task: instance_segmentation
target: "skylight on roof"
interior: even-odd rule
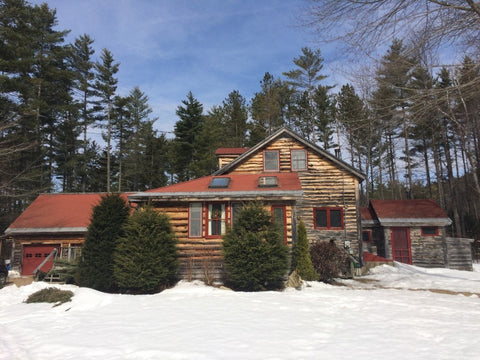
[[[213,177],[211,181],[209,187],[210,188],[228,188],[230,182],[230,178],[228,177]]]

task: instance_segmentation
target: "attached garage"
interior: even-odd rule
[[[32,275],[35,269],[46,259],[53,249],[57,249],[57,258],[67,261],[73,261],[79,253],[87,231],[93,208],[98,205],[105,194],[99,193],[92,194],[41,194],[32,203],[5,231],[5,241],[12,245],[8,253],[12,266],[12,270],[18,271],[23,275]],[[51,269],[53,261],[49,260],[42,267],[41,271],[45,272]],[[121,195],[126,201],[128,193]]]

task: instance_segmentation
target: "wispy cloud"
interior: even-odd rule
[[[58,0],[46,0],[50,8],[57,8],[58,29],[71,29],[69,41],[82,34],[89,34],[95,41],[94,46],[98,55],[102,48],[108,48],[120,65],[118,90],[124,96],[135,86],[139,86],[141,90],[148,94],[155,116],[159,118],[157,125],[161,131],[171,131],[177,119],[175,111],[188,92],[192,91],[199,101],[203,103],[206,111],[212,106],[221,104],[231,91],[237,90],[249,100],[260,88],[259,83],[266,71],[278,76],[294,67],[292,60],[301,53],[301,47],[311,45],[308,34],[296,26],[294,14],[303,4],[303,0],[251,0],[235,1],[195,0],[166,1],[144,0],[84,0],[80,1]],[[39,3],[45,0],[36,0],[30,2]]]

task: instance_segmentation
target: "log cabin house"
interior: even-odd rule
[[[410,200],[371,200],[368,207],[361,208],[362,218],[362,242],[364,250],[387,259],[423,267],[446,267],[461,270],[472,270],[472,259],[471,244],[474,239],[451,238],[446,235],[446,227],[453,223],[444,211],[434,200],[424,199],[412,199]]]
[[[219,279],[222,273],[221,238],[243,203],[260,200],[284,229],[284,242],[291,247],[295,244],[296,226],[301,219],[305,222],[309,241],[334,241],[337,246],[345,249],[361,263],[364,251],[368,252],[366,260],[382,258],[428,267],[447,267],[471,270],[470,239],[447,238],[445,228],[452,222],[433,200],[372,200],[367,208],[359,208],[359,184],[365,176],[354,168],[288,129],[282,128],[252,148],[230,148],[218,149],[219,170],[212,175],[139,193],[121,194],[134,208],[139,205],[150,204],[169,216],[178,241],[181,277],[188,279],[209,277]],[[55,249],[59,258],[72,261],[79,255],[91,217],[93,207],[99,203],[102,195],[98,194],[42,194],[6,229],[3,242],[2,258],[10,259],[14,269],[27,276]],[[47,272],[53,264],[48,260],[41,270]]]
[[[180,275],[187,278],[221,277],[222,270],[221,243],[223,235],[234,220],[237,212],[244,203],[252,201],[261,201],[283,228],[285,243],[291,246],[295,243],[296,226],[301,218],[305,222],[310,241],[333,241],[361,262],[359,187],[364,175],[338,158],[319,148],[288,129],[282,128],[252,148],[219,149],[216,153],[219,161],[219,170],[210,176],[134,194],[123,194],[133,207],[149,204],[168,215],[178,241],[180,266]],[[55,249],[62,258],[73,259],[78,255],[85,237],[93,207],[100,202],[101,194],[42,194],[4,231],[12,246],[11,253],[13,268],[28,276]],[[52,264],[49,260],[41,270],[48,271]]]
[[[237,211],[246,202],[261,201],[272,214],[272,218],[282,225],[285,243],[291,246],[295,243],[296,227],[300,219],[305,222],[309,242],[333,241],[361,262],[359,184],[364,178],[363,174],[346,163],[286,128],[282,128],[252,148],[219,149],[216,153],[219,159],[219,170],[210,176],[130,195],[128,200],[139,205],[149,204],[168,215],[177,237],[179,249],[181,275],[185,278],[220,277],[222,272],[221,242],[228,226],[234,222]]]

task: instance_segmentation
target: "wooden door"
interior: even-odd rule
[[[412,264],[411,253],[411,248],[409,232],[409,228],[392,228],[391,231],[392,255],[393,260],[396,261],[408,264]]]

